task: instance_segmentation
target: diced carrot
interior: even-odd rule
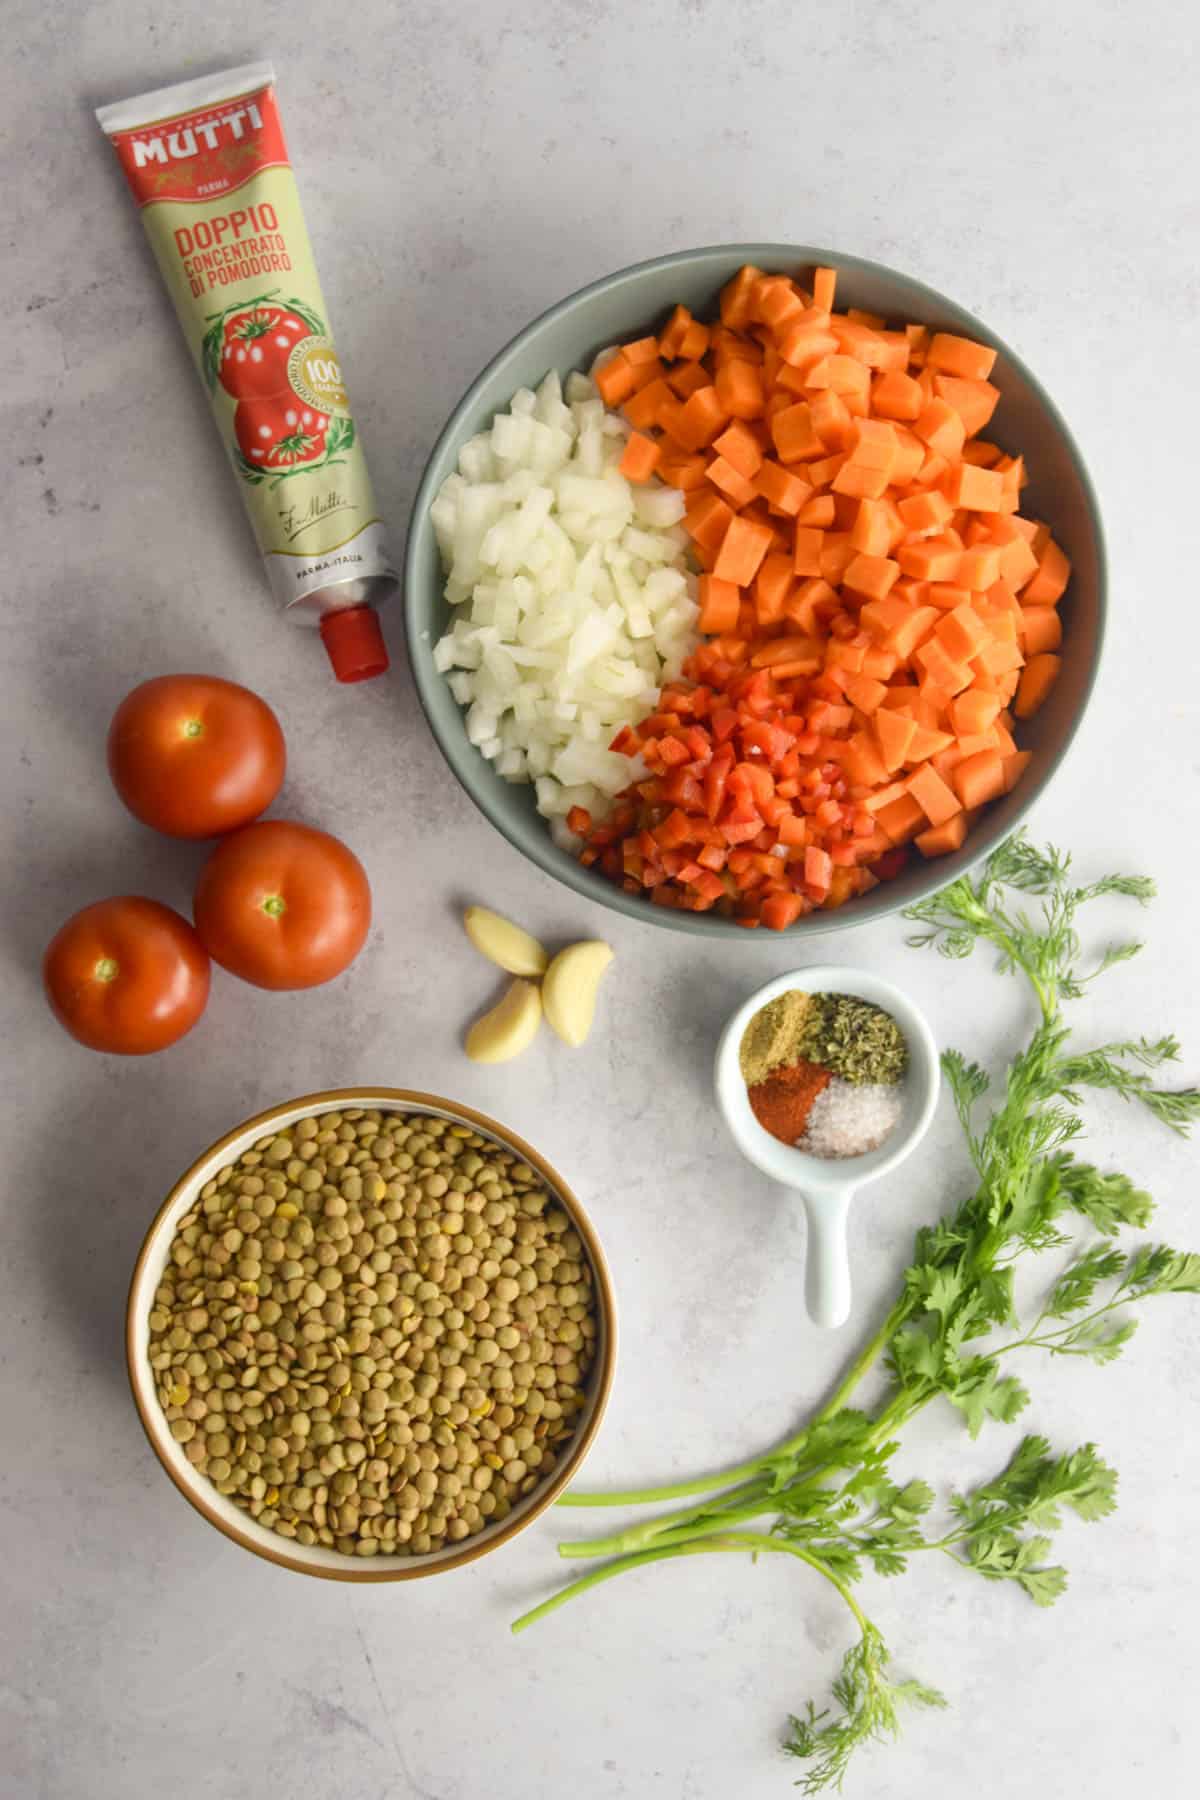
[[[775,510],[794,518],[814,491],[808,482],[770,458],[765,458],[754,480],[754,491]]]
[[[1052,653],[1041,653],[1030,658],[1021,674],[1016,694],[1013,710],[1017,719],[1028,719],[1040,708],[1058,677],[1061,667],[1061,657]]]
[[[765,397],[762,380],[758,368],[747,362],[739,360],[728,362],[718,369],[714,379],[715,391],[728,417],[745,420],[758,418],[763,414]]]
[[[952,375],[938,373],[934,379],[934,391],[936,396],[946,401],[961,417],[967,438],[974,437],[987,426],[999,401],[1001,391],[987,380],[965,379]]]
[[[893,651],[880,647],[868,647],[863,654],[862,672],[878,680],[888,681],[896,671],[898,659]]]
[[[982,805],[1004,792],[1004,767],[999,753],[993,749],[985,749],[966,757],[955,766],[951,773],[951,782],[963,806],[969,809]]]
[[[691,491],[706,484],[706,465],[703,456],[673,455],[664,454],[660,462],[658,472],[664,482],[682,491]]]
[[[635,431],[629,437],[618,465],[619,473],[632,482],[644,483],[650,479],[661,459],[662,453],[662,444]]]
[[[966,438],[961,416],[943,399],[933,398],[927,402],[913,426],[914,434],[925,443],[929,450],[942,457],[953,458],[960,456]]]
[[[771,533],[769,529],[739,515],[734,515],[728,520],[713,573],[719,578],[732,581],[744,587],[752,582],[771,543]]]
[[[688,328],[694,320],[689,308],[678,304],[674,309],[667,324],[658,339],[658,354],[668,360],[675,360],[680,355],[680,348]]]
[[[857,554],[850,542],[848,533],[826,532],[822,548],[822,575],[829,582],[835,584],[844,583],[847,571]]]
[[[810,401],[810,411],[814,427],[826,450],[837,451],[848,447],[853,433],[853,417],[841,396],[829,388],[824,388],[814,394]]]
[[[901,570],[915,579],[944,582],[953,580],[958,574],[963,555],[961,545],[947,534],[924,538],[900,546],[895,556]]]
[[[733,630],[736,626],[740,602],[740,590],[734,583],[720,580],[710,574],[699,577],[698,592],[700,610],[697,627],[705,635],[720,635]]]
[[[768,668],[785,664],[798,663],[815,673],[821,666],[823,660],[821,647],[816,639],[803,637],[783,637],[770,639],[758,647],[753,653],[751,659],[752,666],[756,668]]]
[[[865,714],[873,714],[879,707],[887,692],[884,684],[869,677],[860,674],[847,681],[844,691],[852,704]]]
[[[850,539],[855,549],[865,554],[875,556],[886,556],[891,546],[892,528],[888,510],[883,502],[864,498],[857,503],[850,532]]]
[[[805,850],[804,863],[804,882],[807,887],[822,894],[828,890],[832,876],[832,864],[827,852],[814,846],[807,846]]]
[[[928,535],[940,531],[953,516],[953,507],[943,494],[934,489],[898,500],[897,510],[907,532],[916,535]]]
[[[879,742],[880,753],[886,770],[893,771],[900,768],[904,762],[915,728],[915,721],[903,714],[882,706],[873,714],[873,726]]]
[[[881,599],[890,591],[900,573],[899,563],[882,556],[857,553],[846,568],[843,577],[844,586],[853,592],[864,595],[869,599]]]
[[[1000,577],[1000,549],[993,545],[977,545],[961,551],[956,580],[973,591],[983,591],[991,587]]]
[[[680,359],[691,361],[697,361],[704,356],[709,346],[710,333],[707,326],[693,319],[687,326],[680,342],[677,354]]]
[[[972,684],[973,674],[969,667],[956,662],[948,653],[936,637],[929,637],[916,652],[914,659],[927,677],[953,696]]]
[[[959,663],[969,662],[988,641],[989,634],[985,625],[969,604],[963,604],[943,616],[936,629],[936,637],[952,660]]]
[[[820,266],[815,269],[813,277],[813,297],[814,305],[827,312],[832,312],[836,287],[836,271],[832,268]]]
[[[1053,606],[1023,606],[1021,610],[1020,632],[1023,646],[1027,656],[1059,650],[1062,642],[1062,623],[1058,612]]]
[[[1002,758],[1004,771],[1004,793],[1010,792],[1016,785],[1032,758],[1032,751],[1015,751]]]
[[[783,362],[793,369],[806,371],[820,359],[838,351],[838,338],[802,313],[799,317],[790,322],[778,337],[778,350]]]
[[[780,460],[785,463],[822,457],[824,446],[815,429],[809,404],[802,401],[776,412],[770,422],[771,435]]]
[[[745,265],[722,291],[720,298],[720,317],[725,326],[735,330],[740,329],[749,323],[752,291],[755,283],[761,278],[762,272],[752,265]]]
[[[957,335],[938,332],[933,335],[926,353],[926,367],[965,379],[986,381],[993,369],[998,353],[993,349]]]
[[[961,737],[983,732],[993,725],[1000,711],[1000,702],[996,696],[972,687],[957,695],[950,701],[949,712],[950,722],[956,734]]]
[[[900,844],[910,840],[926,825],[926,819],[922,806],[909,792],[902,792],[899,797],[877,811],[875,815],[878,824],[893,844]]]
[[[758,284],[756,291],[756,310],[759,318],[777,337],[794,320],[806,312],[805,304],[793,283],[784,276]]]
[[[939,755],[953,745],[955,741],[951,734],[917,722],[906,759],[909,764],[915,764]],[[921,706],[929,705],[922,695]]]
[[[667,372],[664,364],[656,358],[650,361],[632,364],[634,387],[633,398],[646,387],[656,382],[663,381]]]
[[[874,467],[861,463],[846,461],[837,471],[832,480],[833,492],[859,498],[879,499],[886,492],[889,481],[890,472],[888,467]]]
[[[1001,578],[1014,590],[1019,591],[1022,587],[1038,569],[1038,559],[1029,543],[1021,535],[1017,535],[1002,547],[1000,558]]]
[[[796,517],[796,528],[804,527],[824,530],[833,526],[835,522],[835,503],[832,495],[816,494],[804,503]]]
[[[659,425],[662,406],[671,403],[672,397],[666,382],[660,379],[655,379],[630,396],[623,409],[626,417],[635,430],[646,431]]]
[[[892,629],[887,639],[889,647],[903,663],[909,662],[915,651],[926,639],[940,616],[937,609],[927,606],[916,605],[910,607],[906,618]]]
[[[841,452],[806,463],[805,476],[814,488],[827,487],[832,483],[848,459],[846,452]]]
[[[965,461],[956,466],[943,489],[948,500],[956,507],[974,511],[993,513],[999,508],[1003,498],[1003,477],[994,470],[979,467]]]
[[[914,840],[917,848],[923,856],[930,858],[951,853],[960,848],[965,840],[968,828],[967,814],[961,809],[944,823],[917,834]]]
[[[685,525],[695,544],[716,550],[722,545],[728,529],[735,519],[734,511],[714,492],[710,491],[697,497],[685,515]]]
[[[702,362],[680,362],[670,369],[666,377],[666,382],[668,386],[680,400],[686,401],[697,389],[709,385],[710,376]]]
[[[825,534],[823,530],[813,527],[797,527],[794,533],[793,571],[799,576],[812,577],[821,575],[821,555]]]
[[[896,488],[903,490],[916,480],[926,458],[926,447],[907,426],[898,424],[896,428],[896,457],[892,473],[892,481]]]
[[[997,678],[1022,668],[1025,659],[1015,640],[995,636],[991,642],[984,645],[971,659],[971,666],[978,674]]]
[[[723,457],[718,454],[709,462],[706,470],[707,478],[735,508],[739,508],[751,502],[756,496],[757,490],[751,482]]]
[[[1021,592],[1022,603],[1027,605],[1056,604],[1064,592],[1069,580],[1071,569],[1070,562],[1059,546],[1050,538],[1041,551],[1036,572]]]
[[[633,367],[622,351],[618,352],[592,376],[605,406],[616,408],[634,392],[635,382]]]
[[[784,605],[793,582],[792,558],[787,553],[773,552],[765,557],[755,579],[755,607],[758,627],[762,628],[778,622],[784,616]]]
[[[871,386],[871,401],[874,412],[880,417],[892,420],[915,421],[923,410],[924,401],[919,385],[911,376],[900,371],[888,371],[877,376]]]
[[[910,776],[907,783],[908,791],[918,801],[930,825],[935,827],[944,824],[961,810],[961,802],[957,795],[934,769],[926,762]]]
[[[647,336],[623,345],[622,352],[628,361],[635,365],[658,360],[659,354],[658,340],[653,336]]]
[[[756,475],[763,462],[763,452],[756,435],[737,417],[714,441],[712,448],[744,476],[750,480]]]
[[[715,438],[729,421],[730,414],[722,403],[715,387],[710,385],[696,390],[685,402],[682,410],[699,439],[698,448],[707,445]]]

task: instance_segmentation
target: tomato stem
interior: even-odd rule
[[[119,966],[115,959],[108,957],[101,957],[95,965],[94,972],[96,979],[106,983],[114,980],[119,972]]]
[[[276,894],[268,897],[263,901],[263,910],[271,917],[280,917],[286,912],[286,903],[282,896]]]
[[[183,735],[187,738],[194,739],[203,735],[204,728],[202,722],[195,718],[190,718],[185,722]]]

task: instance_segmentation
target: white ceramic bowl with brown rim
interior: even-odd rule
[[[593,1227],[578,1200],[554,1168],[520,1137],[484,1114],[432,1094],[381,1087],[315,1093],[284,1102],[242,1123],[211,1146],[174,1185],[149,1228],[134,1268],[126,1313],[126,1353],[134,1401],[152,1447],[176,1488],[208,1522],[234,1542],[282,1568],[320,1578],[372,1582],[411,1579],[463,1566],[511,1539],[552,1503],[578,1472],[599,1427],[611,1385],[615,1359],[615,1306],[607,1265]],[[192,1208],[205,1184],[256,1142],[310,1114],[355,1108],[434,1115],[469,1127],[530,1164],[569,1218],[582,1241],[592,1272],[597,1321],[596,1351],[586,1385],[586,1398],[573,1435],[545,1480],[518,1502],[507,1516],[464,1540],[429,1553],[360,1558],[318,1545],[306,1546],[261,1525],[195,1469],[171,1434],[160,1405],[149,1360],[149,1316],[179,1220]]]

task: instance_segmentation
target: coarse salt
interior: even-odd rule
[[[815,1099],[808,1116],[804,1133],[797,1141],[797,1147],[810,1154],[826,1158],[846,1158],[864,1154],[879,1147],[898,1123],[903,1109],[903,1084],[853,1083],[835,1076]]]

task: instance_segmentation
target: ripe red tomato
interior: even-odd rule
[[[239,401],[234,420],[235,434],[244,459],[267,470],[282,470],[314,462],[324,455],[329,417],[306,406],[290,389],[271,397]]]
[[[185,1035],[202,1015],[208,998],[211,973],[209,959],[194,928],[175,911],[151,899],[127,895],[97,902],[76,913],[51,940],[43,960],[43,980],[50,1007],[65,1029],[88,1048],[117,1054],[140,1055],[163,1049]]]
[[[371,896],[365,870],[349,848],[330,835],[298,823],[262,820],[222,841],[201,871],[192,906],[198,934],[212,957],[231,972],[256,985],[272,989],[295,989],[320,985],[342,972],[360,951],[370,926]]]
[[[288,389],[288,361],[294,344],[312,333],[312,326],[297,314],[278,304],[264,303],[235,313],[225,322],[220,358],[220,380],[227,392],[236,399],[265,397]]]
[[[170,836],[198,839],[220,835],[250,823],[269,806],[282,784],[287,760],[283,735],[275,714],[263,700],[244,687],[211,675],[162,676],[142,683],[124,699],[113,718],[108,737],[108,764],[115,788],[130,811],[142,822]]]

